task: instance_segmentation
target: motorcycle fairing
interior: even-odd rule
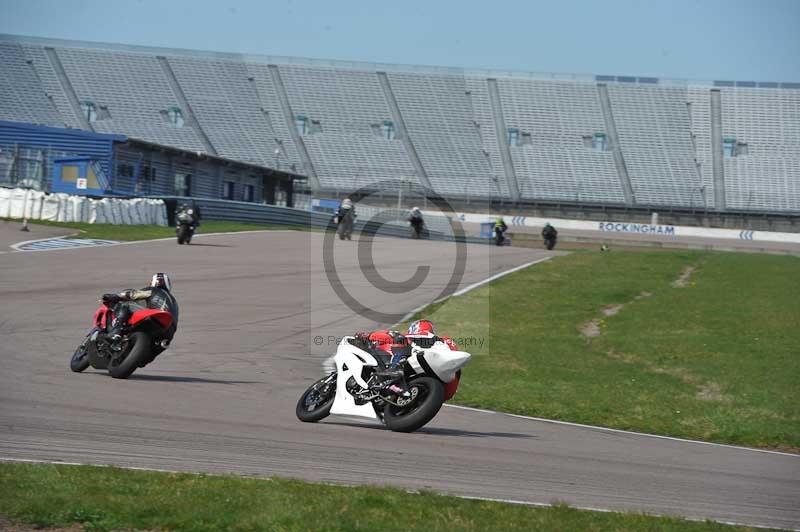
[[[438,341],[431,347],[423,350],[419,349],[415,350],[408,360],[409,365],[418,373],[428,373],[437,378],[444,383],[449,383],[455,379],[457,371],[465,365],[471,357],[470,353],[462,351],[453,350],[444,342]]]
[[[170,313],[157,309],[142,309],[134,312],[128,322],[130,326],[134,326],[146,319],[151,318],[155,321],[162,327],[166,329],[172,324],[173,319]]]
[[[105,305],[101,305],[95,312],[94,316],[93,321],[95,327],[101,329],[106,329],[110,326],[113,319],[113,313],[111,309]]]
[[[352,377],[362,387],[366,389],[368,386],[361,376],[363,368],[367,366],[378,367],[379,363],[371,354],[351,344],[349,340],[353,339],[353,336],[343,338],[338,347],[335,357],[337,372],[337,384],[335,398],[330,410],[332,414],[356,416],[369,418],[378,421],[378,417],[373,406],[370,402],[362,405],[357,405],[353,397],[347,390],[346,383]]]

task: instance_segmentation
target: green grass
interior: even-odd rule
[[[125,241],[147,240],[160,238],[175,237],[175,228],[155,225],[128,225],[94,224],[79,222],[53,222],[37,220],[28,223],[73,229],[81,232],[73,238],[86,238]],[[224,232],[234,232],[258,230],[307,230],[308,228],[302,227],[262,224],[208,220],[202,222],[197,234]],[[10,220],[1,217],[0,220]]]
[[[89,530],[156,529],[195,531],[242,530],[298,531],[420,531],[433,532],[449,530],[470,531],[502,530],[513,531],[572,531],[576,530],[641,531],[720,531],[753,529],[634,514],[604,513],[577,510],[563,505],[545,508],[461,499],[428,493],[411,494],[401,490],[369,487],[344,487],[285,480],[161,473],[86,466],[64,466],[4,463],[0,468],[0,515],[39,527],[67,526],[78,523]]]
[[[614,252],[578,252],[538,264],[419,314],[434,320],[441,333],[482,338],[484,345],[464,346],[475,356],[465,371],[455,403],[521,414],[701,440],[758,447],[800,450],[800,350],[800,258],[791,256],[694,252]],[[587,339],[581,332],[582,324],[597,318],[601,336]],[[688,265],[696,268],[685,287],[676,289],[670,285]],[[603,317],[604,307],[625,304],[619,314]],[[637,298],[643,291],[653,295]]]

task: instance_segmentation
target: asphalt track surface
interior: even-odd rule
[[[331,287],[321,256],[322,234],[278,231],[199,237],[195,245],[179,247],[172,241],[0,255],[0,361],[0,458],[47,460],[264,476],[274,475],[347,484],[365,483],[434,490],[460,495],[538,503],[561,501],[581,507],[636,511],[787,528],[800,528],[800,457],[666,439],[445,407],[431,424],[415,434],[400,434],[334,416],[319,424],[300,424],[293,413],[296,400],[307,385],[321,375],[320,362],[334,350],[325,338],[379,325],[347,307]],[[75,375],[68,370],[68,358],[87,329],[100,292],[144,284],[153,271],[170,271],[181,306],[181,321],[174,345],[153,364],[123,382],[97,370]],[[403,296],[372,288],[357,264],[354,242],[336,242],[336,263],[342,285],[370,306],[402,313],[430,301],[450,280],[455,245],[397,239],[375,239],[375,270],[392,282],[408,278],[421,263],[432,268],[422,287]],[[545,256],[543,251],[470,245],[461,286]]]

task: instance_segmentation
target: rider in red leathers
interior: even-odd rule
[[[457,344],[449,337],[436,335],[434,325],[429,320],[417,320],[410,325],[407,333],[403,334],[396,331],[386,330],[379,330],[368,333],[357,333],[356,337],[372,348],[371,351],[380,355],[388,361],[386,369],[377,371],[376,374],[386,377],[393,377],[398,378],[402,377],[402,371],[398,369],[398,365],[406,358],[411,355],[413,346],[424,348],[429,348],[437,341],[442,341],[452,350],[457,350]],[[452,398],[456,391],[459,383],[461,372],[459,371],[453,380],[445,384],[445,400]],[[393,384],[388,388],[396,393],[405,392],[400,386]]]

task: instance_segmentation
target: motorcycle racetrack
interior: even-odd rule
[[[302,391],[321,374],[321,362],[333,353],[340,335],[387,325],[376,312],[398,317],[442,295],[559,252],[465,244],[463,261],[455,244],[376,237],[371,249],[374,266],[366,258],[366,246],[359,265],[359,239],[334,243],[332,256],[324,256],[323,233],[270,231],[251,233],[199,236],[191,246],[178,246],[174,240],[0,255],[0,361],[0,458],[107,464],[173,470],[288,477],[348,484],[365,483],[434,490],[460,495],[541,504],[561,501],[578,507],[646,512],[773,527],[800,528],[800,456],[648,436],[446,406],[428,426],[413,434],[392,433],[376,425],[334,417],[317,424],[302,424],[295,417],[294,406]],[[152,364],[123,381],[111,379],[105,371],[69,372],[68,359],[89,327],[99,296],[105,291],[144,286],[154,271],[170,272],[181,307],[180,323],[173,345]],[[430,268],[419,286],[411,289],[406,282],[422,265]],[[453,275],[463,263],[463,276]]]

